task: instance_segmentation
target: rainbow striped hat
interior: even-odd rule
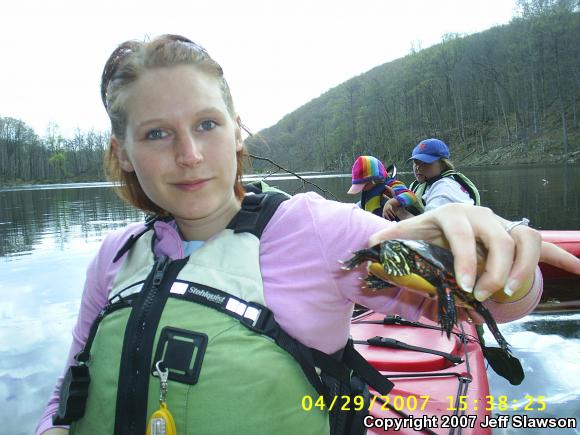
[[[388,176],[388,174],[382,162],[377,158],[370,156],[360,156],[355,161],[352,168],[352,185],[347,194],[359,194],[364,188],[366,183],[375,181],[384,182]]]

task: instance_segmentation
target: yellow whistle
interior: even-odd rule
[[[160,403],[160,409],[154,412],[151,416],[148,422],[146,435],[177,435],[176,427],[173,416],[168,409],[165,403]]]

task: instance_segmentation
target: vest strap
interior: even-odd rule
[[[382,395],[386,395],[393,389],[394,384],[390,381],[368,362],[354,347],[354,341],[349,339],[343,353],[343,360],[353,371],[361,376],[366,382],[369,385]]]
[[[244,326],[253,331],[273,339],[277,345],[288,352],[299,364],[308,380],[320,395],[330,399],[328,390],[316,371],[316,367],[340,383],[349,385],[350,381],[351,371],[355,372],[376,390],[385,395],[395,386],[369,364],[354,348],[352,340],[348,341],[340,359],[313,348],[308,347],[286,333],[276,321],[270,309],[257,303],[245,301],[220,290],[207,286],[195,283],[185,283],[180,281],[175,283],[171,291],[173,295],[217,310],[240,321]]]
[[[145,227],[142,231],[135,235],[132,234],[123,245],[116,254],[113,260],[113,263],[117,262],[124,254],[130,250],[132,246],[136,243],[138,239],[150,230],[153,229],[155,222],[160,221],[167,221],[171,219],[170,217],[154,216],[149,216],[145,222]]]
[[[268,308],[254,302],[248,302],[223,291],[202,284],[176,280],[173,284],[169,292],[174,297],[187,300],[193,302],[212,308],[238,320],[247,326],[253,328],[257,331],[264,329],[273,315]]]
[[[266,226],[277,209],[282,202],[289,198],[285,195],[280,193],[270,192],[271,193],[251,194],[247,194],[244,198],[241,209],[227,226],[228,229],[232,229],[236,233],[248,232],[260,238]]]
[[[262,233],[270,219],[281,203],[289,197],[281,193],[274,192],[264,193],[252,193],[258,190],[252,189],[250,194],[246,195],[243,200],[241,209],[227,226],[228,229],[233,229],[235,233],[248,232],[255,235],[260,238]],[[128,252],[141,236],[153,229],[155,222],[160,221],[168,221],[173,218],[169,216],[149,216],[145,222],[145,228],[139,233],[130,235],[127,240],[115,255],[113,263],[117,262],[124,254]]]

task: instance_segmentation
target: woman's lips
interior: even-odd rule
[[[197,180],[192,180],[182,181],[174,184],[175,187],[181,190],[191,192],[189,191],[194,191],[199,190],[206,186],[209,183],[210,179],[199,179]]]

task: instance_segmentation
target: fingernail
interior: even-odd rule
[[[514,292],[509,286],[509,284],[506,284],[506,285],[503,290],[503,291],[506,295],[510,297],[513,296]]]
[[[479,289],[475,291],[474,295],[477,300],[481,302],[485,301],[485,300],[491,296],[492,292],[485,290]]]
[[[474,280],[472,276],[468,275],[460,275],[459,279],[459,283],[463,290],[469,293],[473,293],[473,286]]]
[[[516,291],[520,286],[521,284],[516,280],[511,280],[506,285],[503,290],[506,295],[510,297],[514,295]]]

